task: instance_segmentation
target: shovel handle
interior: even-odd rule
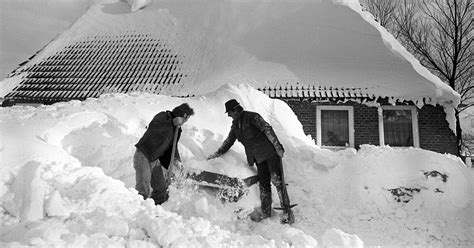
[[[242,180],[247,187],[249,187],[258,182],[259,180],[259,179],[258,175],[253,175],[255,176],[251,176],[247,178],[243,179]]]
[[[168,171],[171,172],[173,171],[175,157],[177,142],[178,132],[180,127],[178,124],[174,129],[174,134],[172,147],[172,151],[170,161],[170,163],[168,167]]]

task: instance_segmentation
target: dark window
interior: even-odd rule
[[[346,110],[321,110],[321,136],[322,142],[320,143],[324,146],[349,146],[349,112]]]
[[[413,146],[413,140],[412,117],[411,110],[383,110],[383,119],[384,139],[386,145],[406,147]]]

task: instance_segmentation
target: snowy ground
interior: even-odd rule
[[[0,150],[1,247],[41,246],[110,247],[153,247],[157,246],[206,247],[309,247],[337,245],[354,246],[395,245],[444,246],[474,246],[473,170],[469,169],[456,157],[413,148],[407,149],[396,149],[388,147],[364,146],[359,150],[350,149],[336,152],[320,149],[309,137],[305,136],[296,117],[284,102],[271,99],[246,85],[234,86],[227,85],[205,96],[185,99],[147,94],[114,94],[82,102],[74,101],[35,108],[20,106],[0,109],[1,133],[2,140]],[[236,211],[247,212],[259,205],[257,186],[252,186],[248,195],[236,203],[223,203],[213,196],[186,183],[172,186],[170,200],[161,206],[154,206],[151,200],[142,200],[134,189],[134,171],[132,165],[133,146],[141,136],[154,114],[187,101],[197,113],[184,125],[179,147],[186,169],[204,169],[242,178],[256,173],[245,162],[243,147],[237,143],[226,155],[211,161],[204,159],[219,147],[230,127],[231,119],[225,115],[223,102],[235,97],[246,109],[258,112],[273,126],[286,150],[284,161],[290,198],[299,205],[295,208],[296,222],[293,226],[279,225],[279,214],[258,224],[245,219],[238,219]],[[278,197],[274,194],[274,206],[278,205]]]

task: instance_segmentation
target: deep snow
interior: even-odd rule
[[[266,50],[258,51],[253,35],[247,35],[248,41],[238,40],[238,44],[255,53],[250,55],[241,51],[221,49],[220,55],[215,51],[204,51],[207,57],[215,56],[211,64],[233,65],[240,61],[243,66],[229,70],[210,70],[214,74],[196,82],[211,93],[195,98],[177,98],[147,94],[109,94],[100,98],[37,107],[17,106],[1,109],[0,186],[1,216],[0,247],[38,246],[75,247],[120,246],[137,247],[171,246],[194,247],[307,247],[339,245],[356,247],[377,245],[463,246],[474,246],[473,193],[473,172],[456,157],[414,148],[402,149],[366,145],[357,150],[329,151],[316,146],[311,138],[304,135],[301,124],[285,102],[271,99],[247,85],[226,85],[214,91],[213,82],[255,82],[263,76],[292,76],[303,67],[303,60],[291,60],[291,56],[277,56],[282,50],[277,46],[267,46]],[[242,178],[255,174],[254,168],[247,167],[242,145],[236,144],[225,156],[206,162],[205,157],[217,149],[228,133],[231,121],[224,113],[223,103],[232,98],[238,99],[246,109],[258,112],[271,123],[286,149],[284,161],[290,197],[298,205],[295,209],[296,223],[292,226],[279,225],[279,215],[258,224],[239,218],[259,205],[258,186],[251,187],[247,196],[237,203],[224,203],[186,181],[171,186],[171,198],[162,206],[154,206],[151,200],[143,201],[134,189],[134,173],[132,165],[133,146],[143,133],[147,124],[156,113],[187,101],[197,112],[184,126],[183,135],[179,145],[185,168],[195,170],[204,169]],[[428,73],[385,31],[381,29],[368,13],[362,13],[356,1],[333,1],[347,6],[352,18],[369,22],[373,27],[363,29],[382,41],[389,50],[405,60],[423,77],[432,79],[437,97],[454,93]],[[97,23],[97,13],[104,9],[116,11],[123,8],[122,4],[97,6],[82,18],[83,23]],[[239,24],[222,16],[219,25],[194,30],[204,36],[224,34],[212,30]],[[262,20],[263,7],[252,14],[265,30],[278,30],[285,26]],[[191,17],[170,8],[173,17],[194,27],[203,27]],[[1,81],[1,96],[17,82],[18,78]],[[133,12],[154,16],[150,11],[157,10],[161,1],[153,1],[153,6]],[[56,48],[75,37],[67,33],[57,38]],[[353,48],[346,50],[368,56],[371,52]],[[346,32],[340,32],[335,42],[345,42]],[[375,91],[380,95],[395,91],[382,87]],[[397,85],[397,89],[414,93],[410,88]],[[349,81],[355,81],[362,70],[356,75],[349,75]],[[343,47],[352,47],[358,44],[352,40]],[[340,9],[326,1],[322,6]],[[99,21],[118,16],[99,16]],[[343,65],[330,66],[342,72]],[[274,194],[274,205],[278,205],[278,196]],[[280,9],[277,14],[282,15],[286,10]],[[364,66],[358,60],[354,66]],[[234,41],[226,45],[234,48]]]
[[[161,95],[143,94],[112,94],[82,102],[74,101],[39,107],[16,106],[0,109],[1,117],[0,178],[1,220],[0,243],[2,247],[15,247],[24,245],[89,247],[96,246],[118,246],[141,247],[147,246],[240,247],[310,247],[331,245],[364,246],[378,245],[473,246],[473,172],[456,157],[415,148],[399,149],[366,145],[359,150],[349,149],[336,152],[319,148],[310,137],[304,135],[301,125],[289,107],[282,101],[272,99],[247,85],[225,86],[204,96],[192,98],[175,98]],[[298,205],[295,209],[296,222],[293,226],[279,225],[279,214],[259,224],[237,218],[259,205],[257,186],[252,186],[247,196],[237,203],[223,203],[215,197],[185,182],[170,188],[170,200],[161,206],[154,206],[151,200],[142,200],[134,189],[134,171],[132,165],[134,145],[155,113],[188,102],[197,112],[184,126],[179,148],[185,167],[189,169],[204,169],[242,178],[254,174],[254,170],[246,165],[243,147],[237,143],[222,157],[209,161],[204,158],[217,149],[229,131],[231,119],[224,114],[224,102],[235,97],[246,109],[260,113],[273,127],[286,150],[284,163],[290,197]],[[278,206],[278,196],[274,194],[274,205]]]

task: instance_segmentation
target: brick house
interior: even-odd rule
[[[298,98],[287,98],[283,100],[292,108],[303,126],[305,133],[311,135],[316,141],[318,145],[330,147],[341,147],[348,146],[356,148],[363,144],[371,144],[375,145],[386,144],[396,147],[407,147],[412,146],[443,153],[457,154],[456,141],[455,135],[449,127],[446,121],[446,115],[442,106],[436,106],[426,105],[419,109],[416,106],[408,104],[398,105],[385,104],[381,105],[383,116],[379,116],[379,108],[369,106],[350,100],[344,103],[337,103],[337,101],[331,101],[323,102]],[[348,120],[346,125],[349,133],[341,135],[339,142],[332,142],[327,134],[324,136],[324,130],[327,133],[331,132],[331,126],[334,126],[335,118],[330,119],[330,113],[347,113],[349,117],[343,117]],[[391,126],[388,115],[392,116],[397,113],[406,113],[409,117],[410,122],[394,120]],[[329,127],[324,126],[325,118],[328,118]],[[399,140],[404,137],[406,140]]]
[[[412,56],[366,13],[350,1],[297,1],[293,2],[279,1],[198,1],[177,0],[156,2],[132,13],[128,4],[120,1],[94,5],[68,29],[20,66],[5,79],[17,82],[4,97],[3,106],[18,104],[51,104],[56,102],[97,97],[104,93],[141,91],[182,97],[206,94],[225,84],[248,84],[273,98],[284,100],[295,112],[303,126],[305,133],[312,136],[319,146],[331,148],[358,147],[362,144],[387,145],[399,147],[419,147],[437,152],[457,154],[456,147],[454,109],[459,101],[459,95],[420,65]]]

